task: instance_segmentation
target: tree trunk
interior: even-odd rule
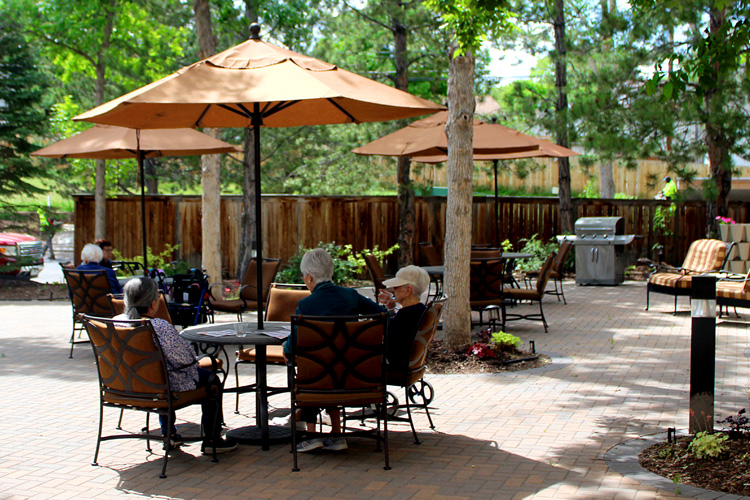
[[[568,120],[567,116],[568,104],[566,89],[567,85],[567,76],[565,35],[564,0],[555,0],[555,17],[553,21],[555,40],[555,83],[557,94],[555,122],[556,122],[556,143],[564,147],[568,147]],[[571,193],[571,183],[569,158],[558,158],[559,184],[560,218],[560,230],[562,234],[572,234],[574,218]]]
[[[601,161],[599,166],[600,180],[600,198],[609,199],[614,198],[615,190],[613,162],[611,161]]]
[[[220,283],[222,279],[221,266],[222,257],[221,248],[220,220],[221,216],[220,181],[220,155],[204,155],[201,159],[202,207],[202,266],[208,275],[210,284]],[[211,25],[210,8],[208,0],[194,0],[193,5],[195,13],[196,27],[199,45],[199,57],[203,59],[216,53],[216,40],[212,33]],[[220,138],[220,129],[204,129],[204,133],[216,138]]]
[[[415,199],[413,187],[410,178],[410,158],[398,158],[398,165],[397,179],[398,187],[399,231],[397,242],[399,246],[398,257],[399,268],[414,263],[414,251],[415,218],[414,207]],[[407,27],[399,20],[394,17],[391,21],[391,26],[394,36],[395,88],[408,92],[407,34]],[[407,125],[406,121],[399,122],[402,127]]]
[[[254,189],[255,177],[255,171],[252,163],[254,147],[254,137],[251,129],[247,128],[244,131],[244,149],[245,153],[243,161],[243,209],[241,217],[241,233],[240,250],[237,274],[238,280],[242,280],[246,271],[248,265],[253,255],[256,216],[255,211],[255,193]]]
[[[98,50],[95,68],[96,79],[95,98],[95,103],[98,106],[104,103],[104,94],[106,79],[106,60],[105,56],[110,46],[116,12],[117,0],[111,0],[107,10],[107,15],[103,34],[102,43]],[[107,238],[106,221],[106,163],[104,159],[100,159],[95,161],[95,187],[94,191],[95,201],[95,239],[103,239]]]
[[[705,138],[709,160],[711,178],[716,188],[716,198],[712,200],[707,200],[706,215],[706,235],[717,237],[719,233],[718,223],[715,217],[728,215],[727,201],[731,187],[731,159],[729,150],[732,142],[727,135],[722,123],[723,109],[725,105],[723,91],[725,84],[725,76],[716,62],[713,67],[711,75],[717,83],[711,89],[707,90],[704,99],[706,113]],[[714,38],[721,36],[721,31],[726,21],[724,9],[711,8],[710,17],[709,37]],[[721,44],[724,40],[715,40],[714,43]]]
[[[145,187],[147,192],[151,195],[158,194],[158,180],[157,169],[162,164],[155,158],[146,158],[144,161]]]
[[[449,66],[448,97],[449,116],[445,127],[448,143],[448,192],[446,214],[446,231],[444,245],[445,267],[444,285],[446,294],[449,298],[444,317],[444,329],[446,341],[449,347],[456,348],[471,342],[471,314],[469,300],[469,283],[473,185],[472,181],[473,163],[472,156],[474,98],[473,94],[474,58],[472,54],[456,57],[451,53]]]

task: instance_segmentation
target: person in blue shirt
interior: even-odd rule
[[[76,268],[77,270],[86,271],[95,271],[104,270],[106,274],[111,287],[112,293],[122,293],[123,291],[122,287],[117,279],[115,271],[109,268],[104,267],[99,264],[103,257],[103,253],[101,248],[97,245],[91,243],[84,246],[81,253],[81,259],[83,263]]]
[[[385,312],[385,308],[353,289],[335,285],[332,281],[334,267],[332,258],[324,249],[318,248],[306,253],[301,260],[300,269],[306,287],[311,291],[311,295],[299,301],[295,314],[302,315],[331,316],[375,314]],[[345,438],[328,438],[326,439],[313,439],[304,441],[298,445],[298,451],[308,451],[320,448],[328,450],[342,450],[348,448]],[[315,430],[315,422],[320,409],[316,408],[303,408],[298,419],[307,423],[307,430],[311,432]],[[326,408],[331,420],[332,433],[337,433],[341,432],[340,410],[336,408]],[[284,345],[285,357],[291,354],[291,343],[296,342],[296,332],[293,333]]]

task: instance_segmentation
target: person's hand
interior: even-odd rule
[[[389,309],[389,310],[394,308],[396,304],[393,294],[385,290],[381,290],[378,297],[378,301]]]

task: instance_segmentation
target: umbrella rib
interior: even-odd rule
[[[205,107],[195,124],[195,127],[201,126],[200,125],[201,120],[205,117],[212,105],[209,104],[209,105]]]
[[[269,111],[267,105],[263,111],[263,116],[269,116],[281,111],[291,106],[300,102],[299,100],[287,101],[279,102],[273,106]]]
[[[250,116],[249,112],[240,104],[238,104],[245,112],[235,109],[234,108],[224,104],[219,104],[219,107],[235,113],[245,118],[249,118]],[[208,107],[204,113],[208,111]],[[202,114],[201,119],[203,116]]]
[[[343,113],[353,122],[356,122],[356,120],[353,115],[352,115],[346,110],[331,98],[326,99]]]

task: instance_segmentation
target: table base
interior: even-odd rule
[[[227,432],[226,436],[242,444],[246,444],[257,445],[262,444],[261,433],[261,428],[258,426],[248,426],[240,428],[234,429]],[[291,431],[290,427],[269,425],[269,444],[283,444],[291,441]]]

